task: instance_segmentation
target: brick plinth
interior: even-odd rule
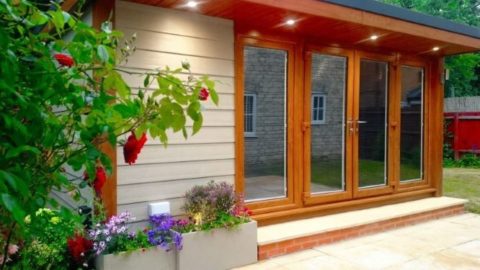
[[[457,205],[440,209],[401,217],[377,222],[343,229],[336,230],[303,237],[258,246],[258,259],[262,260],[299,251],[326,244],[357,237],[385,231],[406,226],[454,215],[460,214],[464,212],[464,205]]]

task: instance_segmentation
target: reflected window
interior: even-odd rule
[[[325,95],[319,94],[313,94],[311,103],[312,105],[312,124],[324,124],[325,122]]]
[[[347,58],[345,57],[313,53],[311,63],[311,82],[310,82],[312,94],[311,103],[312,110],[311,123],[310,168],[310,193],[326,193],[337,192],[345,190],[344,170],[345,150],[345,141],[344,126],[345,114],[347,66]],[[326,121],[326,111],[328,108],[328,113],[329,121]],[[326,102],[327,95],[329,104],[327,109]]]
[[[244,50],[244,119],[245,123],[244,138],[244,161],[245,199],[249,201],[266,200],[287,197],[287,168],[286,164],[287,156],[286,146],[287,138],[287,112],[286,108],[287,102],[287,66],[288,52],[284,50],[246,46]]]

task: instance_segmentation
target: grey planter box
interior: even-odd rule
[[[129,253],[110,254],[97,257],[96,262],[96,269],[103,270],[120,270],[143,269],[173,270],[175,270],[175,261],[176,255],[174,250],[169,251],[167,252],[159,248],[151,248],[144,251],[139,250]]]
[[[177,252],[177,270],[223,270],[241,266],[257,262],[257,221],[252,221],[229,230],[225,229],[217,229],[206,232],[195,232],[183,234],[183,249]]]

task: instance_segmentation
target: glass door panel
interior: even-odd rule
[[[246,201],[254,201],[283,198],[287,197],[287,67],[288,51],[277,49],[244,46],[244,153],[245,197]]]
[[[406,66],[402,66],[401,71],[401,129],[400,152],[400,182],[407,182],[419,180],[423,179],[423,121],[424,119],[423,114],[424,72],[423,68]]]
[[[388,105],[388,63],[362,59],[360,63],[360,69],[359,110],[359,118],[356,122],[356,127],[358,139],[358,178],[360,188],[367,188],[385,186],[387,185],[387,149]]]
[[[345,114],[347,67],[347,57],[327,55],[313,52],[311,62],[311,71],[310,82],[311,95],[310,106],[311,110],[310,147],[310,192],[314,194],[328,193],[344,191],[345,189]]]

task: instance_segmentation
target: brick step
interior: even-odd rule
[[[447,197],[436,197],[423,199],[366,209],[300,220],[265,226],[258,228],[258,259],[262,260],[299,251],[326,244],[401,227],[463,213],[466,200]]]

